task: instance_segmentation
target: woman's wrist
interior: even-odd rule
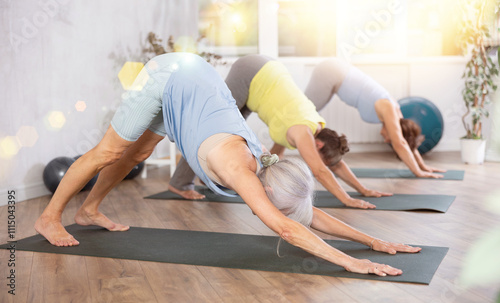
[[[364,187],[363,185],[358,191],[358,192],[364,196],[369,192],[369,189]]]
[[[374,243],[375,243],[380,240],[376,239],[378,238],[373,238],[370,242],[368,246],[373,250],[373,247]]]
[[[347,205],[351,204],[349,203],[354,199],[348,195],[343,199],[339,199],[343,204]]]
[[[414,173],[417,177],[421,177],[425,176],[425,173],[427,173],[423,170],[419,168],[417,172],[415,173]]]
[[[345,257],[338,261],[337,265],[341,266],[347,270],[352,267],[353,263],[355,263],[357,259],[348,255],[345,255]]]

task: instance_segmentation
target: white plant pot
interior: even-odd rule
[[[461,139],[461,153],[462,161],[468,164],[483,164],[485,156],[486,140],[474,139]]]

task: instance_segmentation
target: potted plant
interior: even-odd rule
[[[166,53],[177,52],[188,52],[195,53],[202,57],[209,63],[213,65],[214,67],[218,65],[225,65],[226,63],[220,55],[213,53],[204,51],[200,53],[198,51],[198,45],[204,38],[204,36],[200,36],[196,41],[192,38],[188,36],[181,36],[175,42],[173,36],[169,36],[168,40],[166,44],[164,44],[162,39],[158,37],[155,33],[149,32],[146,40],[147,40],[149,46],[143,48],[142,52],[151,56],[156,56],[161,55]],[[147,61],[152,58],[147,58],[146,62]]]
[[[486,141],[483,137],[482,124],[482,120],[489,116],[487,105],[491,103],[490,96],[497,88],[495,82],[495,78],[499,73],[497,65],[489,54],[489,49],[486,45],[486,39],[490,37],[489,28],[487,24],[491,19],[487,14],[498,13],[498,6],[500,1],[468,0],[464,0],[462,10],[463,18],[463,22],[459,37],[459,43],[464,53],[470,52],[470,58],[467,63],[462,77],[466,83],[462,93],[466,109],[466,113],[462,117],[463,124],[467,134],[461,138],[462,155],[462,159],[465,163],[474,164],[482,164],[484,161]]]

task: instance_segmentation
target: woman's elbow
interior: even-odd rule
[[[290,219],[289,220],[289,221],[284,224],[280,226],[279,230],[277,232],[280,237],[284,240],[291,244],[295,244],[297,239],[300,232],[300,228],[304,228],[302,227],[304,226],[297,222]]]
[[[296,237],[296,232],[292,229],[294,228],[287,227],[283,227],[278,233],[281,238],[289,243],[293,244]]]

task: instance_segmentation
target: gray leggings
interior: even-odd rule
[[[234,98],[239,109],[244,118],[247,119],[251,112],[246,106],[246,103],[248,99],[251,81],[259,71],[265,64],[274,59],[263,55],[250,55],[243,57],[234,62],[227,76],[225,81]]]
[[[251,113],[251,112],[246,105],[248,98],[251,81],[258,72],[268,61],[273,60],[272,58],[261,55],[248,55],[235,61],[232,66],[225,81],[232,94],[241,113],[246,120]],[[173,187],[179,190],[193,190],[196,176],[185,159],[181,158],[171,179],[169,184]]]
[[[304,93],[308,99],[312,101],[316,107],[317,111],[321,111],[338,91],[344,80],[350,68],[348,64],[336,58],[332,58],[321,62],[314,69],[309,82]]]

